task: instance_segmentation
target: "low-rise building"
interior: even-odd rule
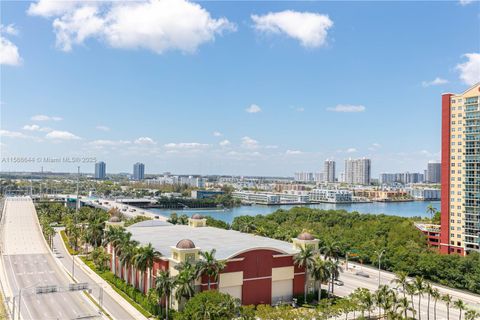
[[[415,223],[415,227],[423,233],[427,238],[427,242],[430,247],[439,248],[440,242],[440,236],[441,226],[437,224],[419,223]]]
[[[205,199],[214,198],[220,195],[224,195],[224,191],[218,190],[194,190],[192,191],[191,192],[191,197],[195,199]]]
[[[292,239],[292,243],[231,230],[220,229],[206,226],[206,219],[198,215],[194,215],[189,220],[189,225],[173,225],[163,221],[155,220],[144,221],[133,225],[126,229],[132,234],[132,240],[136,240],[142,245],[152,244],[153,248],[162,253],[162,257],[155,259],[153,267],[143,272],[136,269],[132,266],[124,266],[116,255],[112,244],[107,244],[107,251],[112,255],[110,269],[145,294],[153,286],[159,271],[169,271],[172,277],[178,274],[176,266],[184,262],[196,263],[201,260],[200,251],[216,250],[215,258],[226,263],[225,268],[221,270],[218,279],[210,279],[205,275],[201,275],[195,282],[195,291],[199,292],[211,289],[217,289],[221,292],[227,293],[240,300],[243,305],[271,304],[292,301],[293,296],[304,294],[305,273],[303,268],[297,266],[294,262],[294,255],[299,252],[301,248],[308,246],[318,249],[318,240],[308,233],[302,233],[296,238]],[[182,306],[173,298],[173,306],[176,310]],[[314,287],[314,282],[310,277],[307,281],[308,287]]]
[[[353,192],[349,190],[337,189],[314,189],[309,192],[309,202],[318,202],[339,203],[351,203],[353,200]]]
[[[232,196],[237,199],[239,199],[244,202],[259,204],[264,204],[268,205],[275,204],[280,204],[281,200],[280,195],[271,193],[264,192],[244,191],[237,191],[232,193]]]
[[[412,187],[414,188],[407,188],[407,191],[412,198],[416,200],[440,200],[441,196],[441,191],[440,189],[430,188],[418,188]]]

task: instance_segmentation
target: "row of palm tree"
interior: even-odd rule
[[[433,287],[431,283],[423,279],[423,277],[417,276],[412,280],[410,280],[405,272],[398,272],[395,279],[391,281],[396,285],[396,287],[403,295],[403,299],[407,299],[407,294],[409,297],[409,302],[411,306],[409,310],[413,317],[418,313],[418,319],[421,320],[421,300],[425,295],[427,299],[427,320],[430,320],[430,307],[432,299],[433,301],[433,319],[437,320],[437,302],[442,301],[446,304],[447,320],[450,318],[450,308],[452,305],[459,310],[459,320],[461,320],[463,314],[467,307],[463,300],[459,300],[453,301],[453,297],[448,294],[442,295],[437,288]],[[478,317],[479,315],[474,313],[474,311],[470,310],[467,312],[469,316]],[[417,296],[417,305],[419,307],[415,310],[415,305],[414,296]]]
[[[174,267],[180,272],[173,278],[167,269],[157,273],[154,281],[150,278],[154,260],[162,256],[160,252],[155,250],[150,243],[144,246],[139,246],[138,242],[131,239],[132,234],[121,227],[110,227],[105,232],[103,244],[110,244],[113,250],[112,263],[114,275],[121,278],[123,273],[123,280],[128,281],[128,270],[131,270],[131,281],[133,286],[138,288],[142,291],[149,291],[149,289],[154,289],[160,299],[165,300],[166,317],[171,304],[171,299],[172,293],[175,293],[175,298],[180,305],[184,302],[189,300],[195,293],[195,281],[203,275],[206,276],[208,291],[212,286],[212,281],[216,282],[221,271],[226,265],[224,261],[216,260],[215,256],[216,250],[206,251],[200,252],[201,260],[194,262],[182,262]],[[133,270],[139,271],[139,284],[135,284],[136,278]],[[153,282],[154,288],[151,287]],[[147,278],[145,282],[145,274]]]
[[[310,275],[318,285],[318,303],[321,299],[322,283],[327,282],[327,296],[334,296],[334,289],[335,281],[343,270],[338,259],[338,255],[340,250],[337,243],[333,242],[326,242],[325,245],[317,250],[312,245],[307,245],[301,248],[299,252],[294,257],[294,263],[305,270],[304,283],[304,303],[307,303],[307,280]]]

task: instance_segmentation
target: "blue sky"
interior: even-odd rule
[[[106,161],[108,172],[130,172],[134,162],[145,162],[147,173],[173,172],[178,173],[268,175],[292,175],[296,171],[321,171],[326,158],[336,159],[341,170],[345,158],[371,157],[374,176],[381,172],[423,171],[428,161],[440,159],[440,93],[461,92],[480,79],[480,2],[273,2],[187,2],[183,0],[169,0],[107,3],[83,2],[53,2],[42,0],[37,2],[1,2],[1,144],[2,170],[36,170],[75,171],[78,164],[70,162],[46,163],[41,157],[66,157],[93,158]],[[6,162],[9,157],[30,157],[32,162],[19,164]],[[93,163],[80,163],[82,172],[93,172]]]

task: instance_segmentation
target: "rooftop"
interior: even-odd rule
[[[293,248],[292,243],[241,232],[210,227],[191,227],[184,225],[173,225],[165,223],[156,223],[144,221],[133,225],[126,229],[132,233],[132,239],[139,241],[143,245],[150,243],[165,256],[169,256],[172,248],[181,240],[187,238],[203,251],[209,251],[216,248],[216,258],[222,260],[231,258],[243,252],[253,249],[272,249],[287,254],[294,254],[299,251]]]

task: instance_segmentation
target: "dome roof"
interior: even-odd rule
[[[297,237],[297,239],[302,240],[313,240],[315,239],[314,236],[307,232],[304,232],[300,234]]]
[[[203,216],[199,214],[195,214],[191,217],[191,219],[200,220],[198,219],[203,219]]]
[[[181,249],[191,249],[195,248],[195,245],[192,240],[186,239],[182,239],[176,244],[176,248]]]
[[[111,222],[121,222],[121,219],[117,216],[113,216],[111,217],[110,217],[108,221]]]

